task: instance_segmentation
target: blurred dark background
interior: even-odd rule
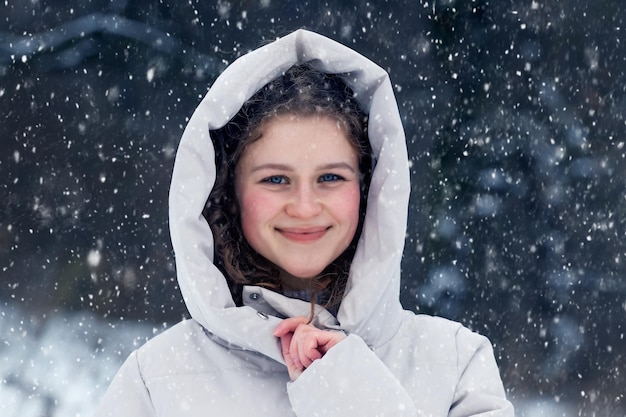
[[[349,0],[340,2],[223,0],[176,2],[172,0],[6,1],[0,7],[0,303],[18,303],[33,316],[44,317],[59,310],[88,310],[105,319],[173,324],[187,314],[177,287],[167,219],[167,195],[176,146],[187,120],[219,72],[237,57],[301,26],[325,34],[368,56],[390,72],[405,125],[411,160],[413,187],[404,261],[402,303],[410,310],[452,318],[489,337],[494,344],[506,387],[515,403],[535,396],[554,403],[574,404],[580,415],[624,415],[626,294],[625,198],[626,150],[626,4],[620,0],[489,0],[379,1]]]

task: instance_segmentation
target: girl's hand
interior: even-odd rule
[[[327,351],[345,338],[345,333],[321,330],[309,324],[307,317],[295,317],[283,320],[274,331],[274,335],[280,338],[283,357],[287,366],[290,377],[292,381],[296,380],[298,376],[316,360],[322,358]]]

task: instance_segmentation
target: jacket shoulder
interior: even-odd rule
[[[473,362],[482,362],[487,367],[493,368],[486,372],[499,378],[492,345],[488,338],[471,330],[460,323],[443,318],[425,315],[416,315],[408,311],[403,324],[396,338],[396,342],[413,347],[412,351],[421,359],[427,358],[432,363],[437,363],[443,368],[448,370],[450,377],[459,378]]]
[[[492,346],[490,341],[484,336],[469,329],[460,323],[444,318],[420,314],[418,315],[407,311],[400,330],[393,341],[395,345],[413,346],[411,350],[419,356],[426,356],[435,362],[444,364],[459,373],[478,352],[485,351],[492,355]]]
[[[422,315],[415,315],[407,320],[408,324],[404,337],[409,337],[418,342],[420,347],[414,351],[417,364],[427,370],[426,375],[438,375],[429,381],[430,387],[421,387],[425,390],[434,387],[436,392],[446,393],[452,406],[450,415],[477,415],[482,413],[496,416],[513,416],[513,409],[511,403],[507,401],[491,342],[484,336],[472,331],[461,324],[447,319]]]
[[[137,360],[144,379],[149,380],[154,378],[185,374],[211,373],[218,370],[218,358],[224,349],[210,338],[202,326],[193,319],[189,319],[180,322],[151,339],[137,350]]]
[[[412,331],[431,338],[438,339],[446,339],[449,341],[459,339],[464,343],[477,344],[488,343],[488,339],[484,336],[471,330],[460,323],[452,320],[440,317],[421,314],[416,314],[406,311],[407,315],[404,321],[405,327],[407,327]]]

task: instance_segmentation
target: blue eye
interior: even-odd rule
[[[263,182],[266,182],[272,184],[283,184],[287,182],[285,178],[285,177],[277,175],[275,176],[271,176],[264,179]]]
[[[319,182],[332,182],[342,180],[343,178],[335,174],[329,173],[327,174],[323,174],[323,175],[319,177]]]

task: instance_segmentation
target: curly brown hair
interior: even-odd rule
[[[372,162],[371,149],[367,135],[367,116],[357,103],[352,89],[337,75],[324,73],[306,65],[296,65],[279,77],[266,85],[247,101],[236,115],[224,127],[210,132],[216,153],[217,178],[206,205],[204,213],[213,233],[215,244],[214,262],[227,278],[232,295],[237,305],[242,305],[241,293],[243,285],[258,285],[282,292],[278,267],[260,255],[248,244],[242,232],[238,204],[235,192],[235,176],[236,166],[248,145],[259,139],[264,124],[273,118],[287,114],[299,116],[321,115],[333,118],[343,126],[351,143],[358,152],[361,178],[361,196],[359,225],[353,241],[345,251],[335,260],[313,281],[310,289],[312,303],[316,302],[316,296],[322,288],[328,291],[325,303],[326,307],[336,307],[340,302],[346,286],[350,266],[361,230],[365,212],[365,203],[370,180]]]

